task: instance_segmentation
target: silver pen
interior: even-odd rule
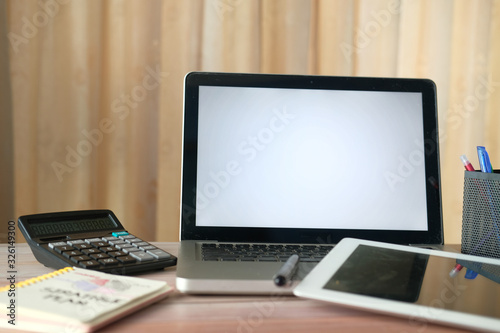
[[[290,256],[290,257],[280,269],[273,278],[274,283],[278,286],[283,286],[290,282],[298,267],[299,260],[299,256],[296,254],[294,254]]]

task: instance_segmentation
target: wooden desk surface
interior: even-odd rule
[[[191,296],[176,291],[167,298],[106,327],[98,332],[136,333],[141,332],[224,332],[247,333],[270,332],[393,332],[401,333],[410,332],[422,333],[441,332],[467,332],[458,329],[429,323],[415,323],[406,318],[400,318],[341,307],[331,304],[289,296],[215,296]],[[34,258],[28,244],[16,244],[16,252],[17,282],[26,279],[51,272],[53,269],[45,267]],[[140,275],[141,277],[167,281],[170,285],[175,286],[175,266],[162,271]],[[6,280],[7,244],[0,244],[1,264],[1,285],[7,284]],[[163,243],[154,243],[161,248],[175,255],[178,251],[178,243]]]

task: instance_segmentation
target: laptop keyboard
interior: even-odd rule
[[[292,254],[298,254],[301,262],[319,262],[335,245],[320,245],[264,244],[243,244],[239,243],[235,244],[227,243],[204,243],[201,245],[202,253],[202,260],[207,261],[255,261],[278,262],[285,262]]]

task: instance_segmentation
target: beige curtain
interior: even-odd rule
[[[9,122],[13,138],[2,159],[12,156],[14,168],[2,170],[2,179],[13,179],[13,191],[1,191],[0,200],[10,203],[14,216],[5,217],[5,221],[23,214],[52,211],[99,208],[111,208],[130,232],[149,240],[178,241],[183,76],[192,70],[369,76],[423,77],[432,79],[437,83],[441,144],[442,189],[446,243],[460,242],[463,172],[459,156],[465,153],[476,164],[476,145],[487,145],[494,165],[500,168],[500,51],[500,1],[448,0],[182,0],[7,0],[3,17],[7,18],[7,38],[0,39],[1,55],[0,65],[10,67],[10,75],[1,75],[0,82],[12,87],[12,107],[2,101],[2,129]]]
[[[4,242],[9,239],[8,228],[7,222],[13,219],[14,214],[13,181],[13,150],[12,143],[13,139],[12,122],[11,88],[10,88],[8,55],[9,53],[7,35],[7,14],[5,2],[0,2],[0,190],[0,224],[2,227],[0,230],[0,242]]]

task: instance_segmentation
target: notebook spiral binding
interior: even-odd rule
[[[15,286],[16,288],[20,288],[46,280],[50,278],[52,278],[70,271],[74,270],[74,268],[72,267],[66,267],[43,275],[32,278],[16,283]],[[0,288],[0,292],[2,292],[11,288],[11,284]]]

